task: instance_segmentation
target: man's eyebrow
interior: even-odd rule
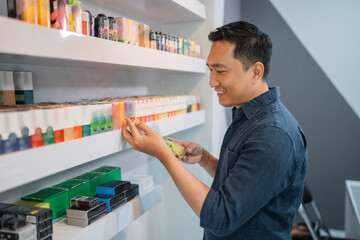
[[[218,63],[212,64],[210,65],[206,63],[207,66],[210,67],[208,66],[212,67],[216,67],[214,68],[218,67],[221,68],[222,67],[226,67],[226,65],[224,64]]]

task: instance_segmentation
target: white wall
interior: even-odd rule
[[[359,75],[358,71],[360,63],[360,33],[358,24],[360,23],[360,1],[356,0],[349,0],[345,1],[337,0],[325,0],[315,1],[307,0],[299,1],[277,0],[271,0],[271,2],[290,27],[295,34],[317,63],[325,73],[359,118],[360,116],[360,96],[359,92],[360,86]]]
[[[146,70],[148,71],[126,71],[110,68],[97,68],[29,65],[0,63],[0,69],[33,71],[35,101],[69,101],[87,98],[152,94],[194,94],[202,96],[202,106],[207,112],[206,117],[207,121],[204,125],[173,135],[176,138],[198,142],[216,156],[218,156],[222,139],[226,129],[226,124],[224,110],[218,103],[215,93],[208,85],[209,74],[197,74]],[[102,165],[108,165],[121,166],[123,179],[128,179],[135,174],[145,174],[154,175],[155,183],[161,185],[163,196],[162,202],[113,238],[116,239],[144,240],[149,239],[165,240],[172,239],[201,239],[203,232],[199,225],[199,219],[183,199],[163,166],[155,159],[133,150],[127,150],[91,162],[0,194],[0,202],[12,202],[23,196],[73,177]],[[223,13],[223,0],[204,0],[202,2],[206,5],[207,17],[206,21],[163,25],[146,21],[153,28],[161,30],[173,35],[188,37],[201,45],[201,57],[206,59],[210,48],[210,43],[207,39],[207,34],[217,26],[222,25]],[[212,179],[200,166],[187,166],[189,170],[201,180],[210,186]],[[119,14],[113,10],[103,10],[101,5],[90,3],[84,3],[83,8],[89,9],[96,14],[102,12],[108,15],[118,16]],[[5,15],[3,7],[7,5],[0,1],[1,15]]]

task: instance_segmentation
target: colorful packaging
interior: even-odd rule
[[[18,18],[26,22],[34,24],[38,24],[38,1],[36,0],[17,0],[16,3],[17,12]]]
[[[82,14],[82,34],[88,36],[90,36],[90,15],[88,11],[84,11],[83,9]]]
[[[144,24],[140,24],[139,27],[139,46],[145,47],[149,48],[149,26]]]
[[[0,71],[0,106],[3,105],[14,105],[16,104],[15,99],[14,82],[13,77],[13,72],[11,71]]]
[[[15,92],[16,104],[34,104],[33,88],[32,73],[33,72],[14,72],[14,78]]]
[[[107,17],[103,14],[100,14],[95,18],[94,23],[94,31],[95,37],[106,39],[109,39],[109,21]]]
[[[118,40],[119,42],[123,42],[127,43],[128,41],[128,28],[127,19],[123,17],[120,17],[116,18],[116,19],[118,27]]]
[[[68,5],[66,0],[50,0],[53,2],[50,2],[50,8],[54,11],[52,12],[51,13],[51,27],[53,28],[62,30],[67,31],[69,28],[69,15],[71,10]]]
[[[154,32],[152,29],[149,34],[150,46],[151,49],[156,49],[156,38],[157,32]]]
[[[81,1],[79,0],[69,0],[70,15],[69,16],[69,27],[71,32],[82,33],[82,18],[81,14],[82,12],[81,5]]]
[[[116,41],[118,41],[118,26],[116,21],[115,18],[111,17],[108,17],[109,23],[109,40]]]
[[[38,25],[40,25],[46,27],[50,27],[50,4],[49,0],[38,0]]]

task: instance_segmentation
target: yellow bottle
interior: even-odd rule
[[[50,11],[49,0],[38,0],[38,25],[44,26],[46,27],[50,27]]]
[[[23,21],[35,24],[38,24],[38,19],[37,8],[38,10],[37,0],[22,0],[20,5],[18,6],[17,7],[17,12],[22,12],[22,19]]]

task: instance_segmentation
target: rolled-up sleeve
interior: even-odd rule
[[[290,183],[291,176],[296,170],[296,164],[294,160],[294,147],[291,139],[286,132],[279,128],[273,127],[265,127],[251,134],[244,144],[241,145],[241,149],[226,149],[232,154],[224,154],[222,161],[236,161],[231,169],[220,169],[220,171],[228,171],[226,178],[225,183],[218,188],[210,190],[203,204],[200,216],[200,225],[213,234],[220,237],[228,235],[240,228],[260,210],[265,206],[277,195],[283,191]]]

